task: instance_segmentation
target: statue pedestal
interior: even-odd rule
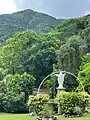
[[[58,93],[62,91],[66,91],[65,90],[64,86],[63,88],[57,88],[57,93]]]
[[[58,115],[61,115],[62,112],[61,111],[60,103],[58,103]],[[62,92],[60,91],[65,91],[65,90],[64,86],[63,88],[57,88],[57,93]]]

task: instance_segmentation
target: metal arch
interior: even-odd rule
[[[41,87],[43,83],[46,79],[52,75],[53,75],[60,72],[59,70],[58,72],[54,72],[45,77],[41,83],[38,88],[38,90],[37,94],[39,94],[40,90]],[[61,71],[64,72],[73,76],[79,81],[83,89],[83,91],[85,91],[82,83],[78,78],[77,76],[72,73],[65,71]]]

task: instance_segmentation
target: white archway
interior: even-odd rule
[[[38,88],[38,90],[37,94],[39,94],[41,87],[45,80],[52,75],[56,75],[55,74],[60,72],[59,70],[58,72],[54,72],[45,77],[40,84]],[[85,91],[82,83],[78,78],[77,76],[70,72],[64,71],[61,72],[66,72],[64,73],[69,74],[75,77],[80,83],[82,87],[83,91]]]

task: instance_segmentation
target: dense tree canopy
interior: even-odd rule
[[[0,15],[0,44],[2,45],[5,40],[13,35],[14,32],[24,31],[28,30],[31,31],[44,33],[45,32],[49,32],[47,31],[55,29],[55,26],[64,20],[62,19],[57,19],[48,15],[42,13],[36,12],[32,10],[28,9],[28,10],[21,11],[11,14]]]
[[[53,65],[56,61],[56,57],[55,50],[58,48],[59,44],[59,40],[56,40],[53,36],[52,38],[48,35],[49,36],[44,36],[28,32],[23,32],[25,33],[19,33],[15,34],[13,38],[9,39],[6,43],[6,45],[1,48],[0,51],[0,62],[1,66],[5,69],[8,69],[8,72],[11,74],[26,72],[32,74],[36,79],[37,80],[36,83],[40,84],[40,81],[47,75],[51,73],[53,69]]]

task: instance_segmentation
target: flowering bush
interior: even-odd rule
[[[29,99],[28,104],[29,108],[34,109],[35,110],[38,115],[40,111],[41,112],[43,110],[44,106],[49,100],[49,96],[46,94],[38,94],[35,96],[30,96]]]
[[[90,95],[86,94],[88,93],[82,92],[62,92],[58,93],[55,99],[55,102],[59,103],[61,109],[61,113],[63,114],[67,113],[66,114],[68,113],[70,115],[83,115],[85,111],[87,106],[89,105]]]

